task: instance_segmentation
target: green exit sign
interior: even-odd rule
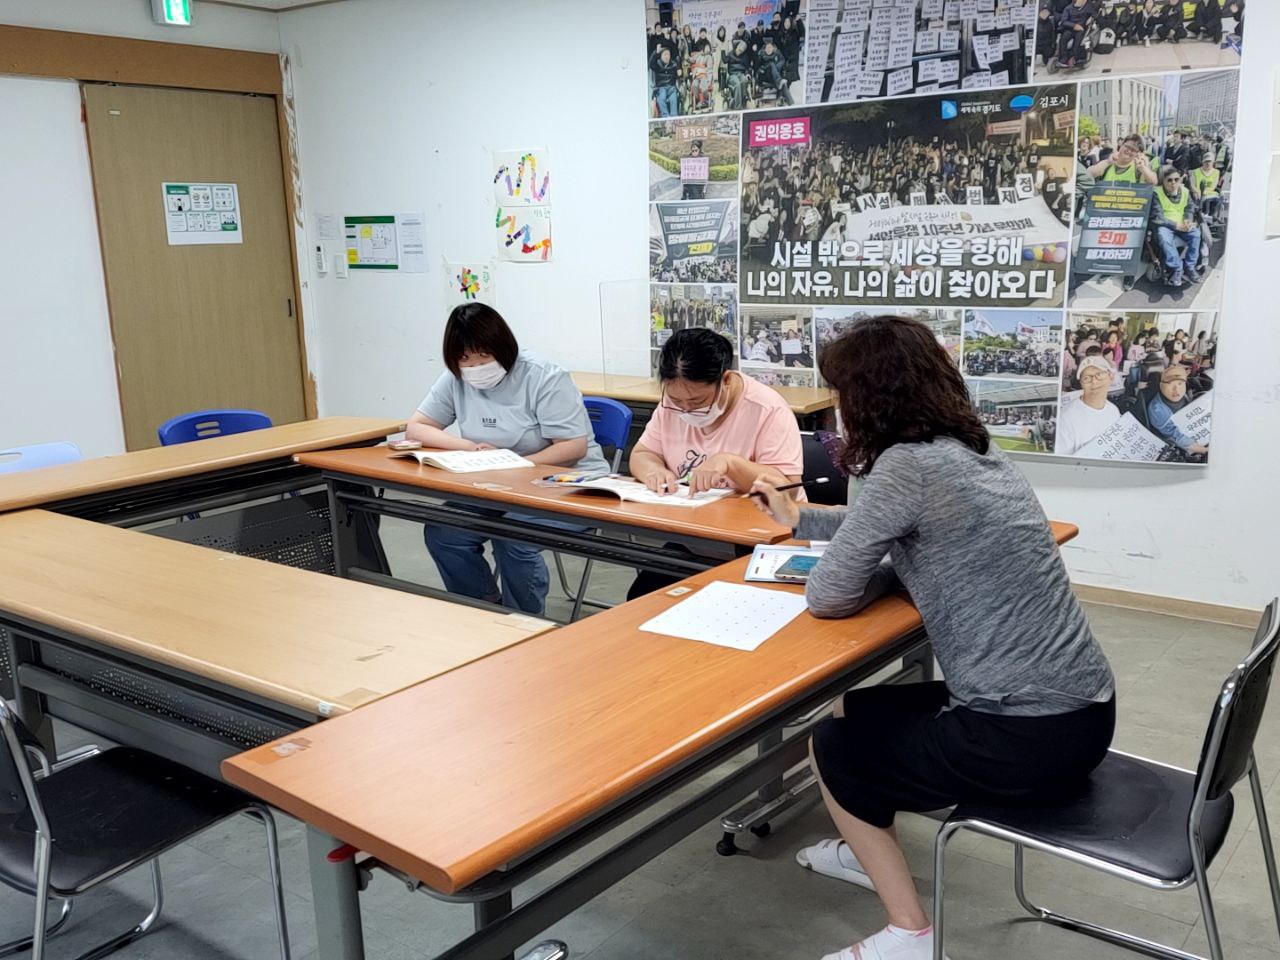
[[[163,25],[184,26],[191,26],[192,22],[191,5],[193,0],[151,0],[153,17],[156,22]]]

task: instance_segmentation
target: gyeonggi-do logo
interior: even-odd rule
[[[1035,104],[1034,98],[1028,95],[1024,94],[1014,97],[1010,102],[1010,107],[1017,113],[1024,113],[1031,109]]]
[[[958,107],[956,101],[952,100],[941,100],[941,116],[943,120],[948,120],[957,118],[958,114]]]

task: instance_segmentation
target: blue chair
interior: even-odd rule
[[[14,473],[31,469],[79,461],[82,457],[81,451],[75,443],[68,441],[58,441],[4,449],[0,449],[0,474]]]
[[[270,417],[264,413],[251,410],[204,410],[176,416],[158,427],[157,432],[161,444],[165,446],[189,442],[217,436],[242,433],[267,428],[273,425]]]
[[[613,447],[614,452],[610,469],[616,474],[620,469],[633,420],[633,411],[624,404],[614,399],[588,396],[583,401],[592,425],[595,440],[603,448]],[[574,603],[570,621],[578,619],[584,604],[603,609],[609,605],[586,599],[586,591],[594,561],[587,560],[576,592],[570,589],[561,556],[556,552],[554,558],[562,590]]]

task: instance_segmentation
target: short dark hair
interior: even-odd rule
[[[495,309],[482,303],[470,303],[455,307],[448,318],[443,333],[442,354],[445,365],[455,377],[460,377],[459,360],[467,353],[485,353],[490,355],[508,371],[515,365],[519,351],[518,343],[508,324]]]
[[[707,384],[717,383],[731,367],[734,349],[728,338],[707,328],[695,327],[676,331],[662,347],[658,367],[659,379],[664,382],[678,379]]]
[[[1120,145],[1133,143],[1140,152],[1143,147],[1143,141],[1141,136],[1136,134],[1131,134],[1121,138]]]
[[[982,455],[990,449],[990,436],[974,412],[961,372],[927,326],[909,318],[885,315],[859,320],[824,350],[820,364],[821,375],[837,390],[845,441],[842,463],[855,477],[869,474],[879,456],[896,443],[931,442],[940,437],[952,437]]]

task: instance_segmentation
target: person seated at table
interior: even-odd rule
[[[1111,744],[1115,720],[1114,675],[1076,598],[1048,522],[1027,479],[990,438],[971,406],[961,373],[927,327],[913,320],[885,315],[860,321],[822,352],[821,373],[837,392],[845,442],[842,461],[862,482],[851,508],[812,509],[781,494],[766,479],[755,482],[760,509],[793,530],[797,539],[831,540],[805,585],[809,612],[819,618],[848,618],[887,593],[905,589],[919,610],[946,681],[853,689],[837,702],[834,716],[819,722],[810,741],[810,760],[841,839],[823,841],[797,853],[801,866],[875,890],[889,915],[887,928],[823,960],[932,960],[933,932],[893,829],[896,812],[939,810],[961,802],[1034,803],[1066,796],[1083,785]]]
[[[405,436],[430,448],[456,450],[509,449],[538,464],[606,475],[610,469],[595,438],[580,394],[566,370],[520,350],[513,332],[499,313],[485,304],[471,303],[455,307],[444,325],[442,356],[446,368],[411,418]],[[491,539],[501,590],[484,555],[485,536],[458,529],[427,525],[424,532],[426,546],[448,591],[538,615],[543,613],[550,580],[541,548],[509,540]],[[577,526],[512,514],[511,518],[553,526]],[[448,433],[444,428],[457,424],[459,435]]]
[[[1199,208],[1189,189],[1184,189],[1182,172],[1172,166],[1165,166],[1161,172],[1161,183],[1154,192],[1150,207],[1149,226],[1155,237],[1167,270],[1166,285],[1174,289],[1181,288],[1185,283],[1196,284],[1203,278],[1197,267],[1202,238],[1197,218]],[[1177,246],[1180,241],[1184,247],[1184,252],[1180,253]]]
[[[675,332],[662,347],[658,369],[663,395],[629,457],[631,474],[652,491],[677,497],[721,487],[745,493],[760,476],[780,485],[801,478],[803,460],[800,433],[792,409],[776,391],[732,369],[733,346],[727,338],[706,328],[691,328]],[[660,588],[676,579],[647,571],[639,573],[629,592],[628,600]]]

